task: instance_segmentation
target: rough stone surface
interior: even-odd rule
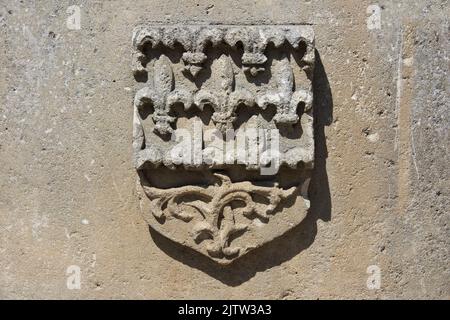
[[[448,4],[444,1],[367,1],[182,1],[88,1],[3,2],[0,11],[1,70],[0,157],[0,298],[272,298],[277,299],[322,298],[429,298],[446,299],[450,297],[449,238],[448,69]],[[138,180],[132,158],[133,103],[135,94],[140,88],[130,69],[132,43],[130,37],[137,26],[157,23],[170,24],[273,25],[307,24],[313,26],[316,42],[314,77],[315,158],[309,190],[310,208],[304,220],[282,236],[224,266],[164,238],[148,227],[141,214]],[[70,290],[67,286],[69,266],[80,266],[82,288]],[[79,31],[67,27],[68,7],[80,5],[81,22]],[[185,55],[189,71],[195,74],[202,66],[202,55]],[[369,270],[380,271],[381,281],[378,289],[371,286]],[[263,61],[263,56],[247,56],[248,61]]]

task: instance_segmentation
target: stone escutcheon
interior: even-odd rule
[[[314,65],[314,32],[310,25],[149,25],[138,26],[133,33],[133,72],[138,85],[134,101],[133,144],[134,162],[140,184],[139,191],[142,212],[149,226],[169,239],[199,252],[221,264],[228,264],[250,251],[280,236],[300,223],[305,217],[309,208],[308,190],[314,159],[312,76]]]

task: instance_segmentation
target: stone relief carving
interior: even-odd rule
[[[133,136],[134,162],[140,181],[141,208],[145,218],[151,227],[169,239],[191,248],[222,264],[228,264],[248,252],[281,235],[302,221],[309,207],[308,189],[314,157],[312,98],[312,77],[314,65],[314,34],[311,26],[297,25],[244,26],[208,25],[145,25],[137,28],[133,35],[133,72],[141,87],[135,94]]]

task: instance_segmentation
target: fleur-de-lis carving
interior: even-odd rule
[[[149,85],[138,91],[135,98],[135,104],[138,109],[146,108],[149,104],[153,106],[154,110],[152,117],[155,124],[154,131],[164,135],[171,134],[173,131],[171,124],[177,119],[169,114],[174,104],[180,102],[184,104],[185,108],[189,108],[192,104],[192,94],[182,89],[174,90],[174,79],[173,72],[170,61],[165,55],[161,55],[160,58],[155,61],[154,68],[154,74],[153,81],[149,81]]]
[[[223,31],[217,28],[211,29],[202,29],[198,34],[194,34],[192,39],[190,39],[190,43],[186,46],[187,52],[183,52],[182,59],[185,65],[184,70],[190,74],[195,78],[198,74],[204,67],[204,64],[207,58],[206,54],[204,52],[206,46],[209,42],[213,46],[219,45],[222,41],[223,35]]]
[[[235,111],[239,105],[253,106],[255,102],[253,96],[249,91],[242,89],[234,90],[235,84],[235,78],[231,62],[229,56],[222,55],[218,60],[219,67],[221,71],[220,76],[220,89],[213,93],[211,91],[203,89],[199,90],[194,96],[194,102],[202,111],[206,105],[210,105],[213,108],[214,112],[212,116],[212,120],[218,129],[224,134],[227,130],[233,128],[233,123],[236,119]]]
[[[266,70],[264,65],[268,58],[264,55],[265,44],[262,40],[261,42],[255,41],[260,35],[259,31],[255,29],[247,28],[249,29],[233,29],[228,32],[225,36],[225,40],[229,45],[236,48],[238,44],[242,44],[243,51],[242,60],[243,71],[252,75],[252,76],[256,76],[260,72]]]
[[[304,111],[305,113],[310,111],[312,106],[312,96],[309,91],[301,89],[295,89],[294,82],[294,77],[291,65],[287,56],[284,56],[280,62],[280,68],[277,77],[277,91],[269,91],[259,97],[256,102],[261,109],[266,109],[268,105],[274,105],[277,111],[274,117],[274,122],[281,124],[294,124],[299,121],[299,117],[297,113],[297,107],[302,101],[305,105]]]

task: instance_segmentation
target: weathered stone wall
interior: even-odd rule
[[[242,1],[14,1],[3,0],[0,10],[1,69],[0,90],[0,298],[270,298],[275,299],[322,298],[450,298],[449,240],[448,67],[448,4],[444,1],[380,1],[374,7],[372,1]],[[307,23],[314,27],[317,53],[314,77],[315,165],[310,191],[311,207],[305,220],[283,236],[249,253],[228,266],[221,266],[162,237],[150,229],[140,213],[137,176],[132,161],[132,141],[133,99],[138,87],[131,70],[131,36],[135,26],[145,22],[160,23],[282,24]],[[66,282],[72,274],[71,266],[79,266],[81,273],[81,289],[69,289]],[[80,7],[80,29],[70,17],[75,14],[72,5]],[[381,275],[380,287],[370,279]]]

